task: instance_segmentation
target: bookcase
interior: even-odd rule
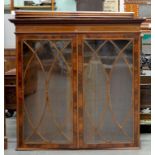
[[[14,19],[9,19],[16,25],[16,44],[17,64],[16,68],[17,84],[17,150],[48,149],[101,149],[128,148],[139,147],[139,132],[140,116],[139,114],[140,104],[140,25],[144,19],[135,18],[133,13],[74,12],[24,12],[17,11]]]

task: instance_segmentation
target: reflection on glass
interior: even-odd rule
[[[73,134],[72,111],[72,93],[71,76],[72,72],[71,55],[71,40],[57,40],[53,41],[47,40],[39,40],[37,41],[27,40],[23,42],[23,59],[24,63],[23,67],[24,85],[24,139],[26,143],[47,143],[70,144],[73,142]]]

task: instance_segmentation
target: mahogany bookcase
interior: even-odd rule
[[[140,57],[140,25],[144,19],[135,18],[132,13],[114,13],[92,12],[33,12],[17,11],[14,19],[9,20],[14,23],[16,27],[16,43],[17,65],[17,150],[48,149],[106,149],[139,147],[139,130],[140,76]]]

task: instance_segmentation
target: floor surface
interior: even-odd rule
[[[5,155],[79,155],[77,154],[84,155],[120,155],[151,155],[151,135],[149,134],[141,134],[141,145],[140,149],[136,150],[78,150],[74,151],[66,150],[65,151],[61,150],[55,151],[51,150],[45,151],[16,151],[16,123],[15,118],[8,118],[10,119],[6,119],[7,130],[8,142],[8,148],[9,149],[5,150]]]

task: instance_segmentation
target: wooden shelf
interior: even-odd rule
[[[151,105],[142,105],[139,107],[144,108],[151,108]]]
[[[37,10],[37,9],[41,10],[52,9],[52,7],[50,6],[18,6],[20,7],[15,7],[15,11],[16,9],[27,10]]]
[[[54,10],[52,11],[56,10],[56,8],[55,4],[56,4],[55,0],[51,0],[51,3],[47,4],[44,3],[43,5],[43,3],[39,4],[35,4],[35,3],[31,5],[21,6],[15,6],[14,1],[15,0],[10,0],[10,6],[9,4],[10,10]]]
[[[141,120],[140,123],[140,125],[151,125],[151,120]]]
[[[140,113],[141,122],[145,123],[146,121],[146,123],[150,122],[151,124],[151,113],[146,114],[142,113]]]
[[[125,3],[126,4],[151,4],[151,0],[125,0],[124,4]]]

